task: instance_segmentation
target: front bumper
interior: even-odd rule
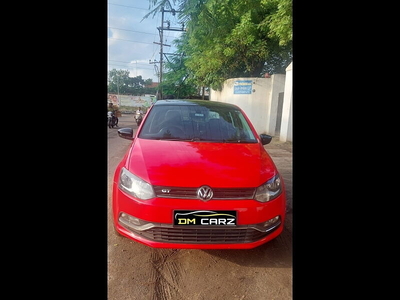
[[[248,249],[256,247],[268,242],[275,238],[283,231],[286,206],[286,197],[284,191],[278,198],[266,203],[260,203],[252,199],[234,200],[212,200],[205,202],[198,199],[174,199],[156,198],[145,201],[133,199],[117,188],[113,190],[113,208],[114,226],[117,232],[124,236],[141,243],[156,248],[181,248],[204,249]],[[205,210],[220,211],[233,210],[237,211],[237,225],[233,226],[209,225],[192,225],[188,226],[174,225],[173,216],[175,210]]]

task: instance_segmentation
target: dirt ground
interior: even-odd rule
[[[279,141],[279,137],[278,136],[274,136],[270,144],[269,144],[265,146],[267,150],[271,148],[278,148],[289,152],[292,153],[293,144],[291,141],[287,141],[285,142]]]

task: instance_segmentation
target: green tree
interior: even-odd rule
[[[189,98],[197,94],[198,90],[196,85],[190,78],[190,72],[185,64],[186,59],[187,59],[182,48],[185,41],[184,38],[180,38],[173,41],[177,49],[176,53],[170,57],[165,65],[165,74],[162,75],[164,79],[162,84],[163,94],[166,95],[172,95],[176,98]]]
[[[137,95],[141,95],[146,93],[151,94],[155,94],[157,89],[148,87],[153,83],[152,79],[148,79],[144,80],[141,75],[134,77],[129,77],[129,70],[118,70],[114,69],[109,71],[108,78],[108,92],[111,93],[126,94]]]
[[[144,82],[144,86],[147,87],[151,86],[153,84],[153,80],[151,79],[146,79]]]
[[[185,63],[188,78],[199,86],[209,86],[215,89],[220,89],[224,81],[229,78],[240,77],[261,77],[266,72],[271,74],[278,73],[283,73],[291,61],[292,57],[292,4],[291,0],[160,0],[149,0],[149,5],[155,7],[145,17],[160,12],[162,8],[171,10],[178,3],[179,19],[185,22],[187,30],[186,36],[182,40],[182,49],[187,57]]]
[[[127,93],[129,80],[129,71],[127,70],[119,70],[113,69],[109,71],[108,78],[108,92],[111,93],[116,93],[123,94]]]
[[[196,17],[195,23],[192,19],[188,21],[189,27],[189,42],[186,49],[188,56],[187,65],[202,82],[201,83],[214,89],[221,89],[223,83],[227,78],[242,77],[261,77],[267,69],[271,74],[281,72],[284,58],[291,57],[291,46],[290,41],[284,41],[279,38],[278,31],[272,32],[266,20],[276,14],[278,10],[278,1],[240,0],[208,0],[202,10]],[[279,65],[271,65],[271,62],[279,62]],[[286,61],[286,67],[291,61]]]

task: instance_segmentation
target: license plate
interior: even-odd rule
[[[237,215],[237,211],[216,211],[200,210],[196,211],[182,210],[174,210],[174,225],[182,225],[211,226],[209,225],[216,226],[236,226]]]

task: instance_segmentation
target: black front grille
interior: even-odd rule
[[[136,234],[140,234],[147,239],[159,242],[174,243],[212,244],[246,243],[254,242],[261,239],[276,230],[279,226],[279,223],[275,228],[267,232],[262,232],[250,227],[234,228],[193,228],[193,226],[182,228],[177,228],[155,227],[141,232],[135,231]]]
[[[164,186],[154,186],[155,194],[156,192],[157,197],[165,198],[197,199],[197,188],[170,187]],[[255,188],[212,188],[214,194],[212,199],[253,199],[255,192]]]

